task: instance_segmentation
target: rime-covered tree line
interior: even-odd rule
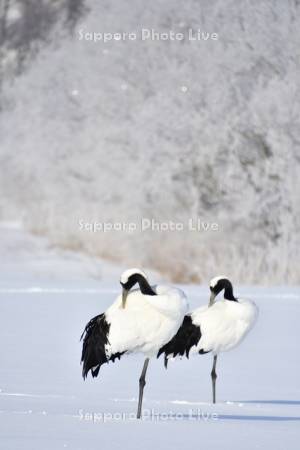
[[[299,79],[300,4],[293,0],[256,0],[249,2],[214,0],[209,2],[162,0],[151,2],[135,0],[114,2],[107,0],[86,0],[86,4],[62,1],[2,1],[2,72],[9,80],[17,73],[14,84],[6,83],[4,97],[11,107],[2,109],[0,116],[0,220],[19,220],[31,231],[48,236],[54,244],[113,260],[126,265],[143,266],[159,270],[181,281],[206,281],[219,272],[239,282],[252,283],[299,283],[300,210],[299,193],[300,98]],[[80,32],[138,32],[141,27],[185,33],[190,29],[218,33],[219,40],[202,42],[130,41],[91,42],[80,38]],[[140,223],[143,218],[160,222],[181,222],[185,224],[183,231],[119,231],[91,233],[79,227],[82,222]],[[218,231],[188,230],[187,223],[198,218],[203,222],[218,223]]]

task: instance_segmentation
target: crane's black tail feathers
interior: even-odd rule
[[[158,353],[157,358],[164,352],[164,364],[167,369],[168,359],[170,357],[182,356],[184,355],[189,359],[189,352],[192,347],[197,345],[201,337],[201,331],[199,326],[193,324],[192,319],[190,315],[186,315],[181,326],[174,337],[166,344],[162,347],[160,349]]]
[[[100,369],[102,365],[110,361],[114,362],[117,357],[119,360],[123,353],[116,353],[108,357],[105,349],[105,345],[109,345],[108,334],[109,334],[110,324],[106,321],[105,314],[101,314],[90,320],[86,326],[81,336],[80,340],[83,340],[83,345],[81,358],[81,362],[83,365],[82,375],[85,380],[89,371],[91,371],[92,377],[97,377]]]

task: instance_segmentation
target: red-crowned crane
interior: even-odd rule
[[[163,353],[166,368],[169,359],[178,356],[184,356],[189,357],[189,354],[204,354],[210,352],[213,354],[213,364],[211,374],[212,383],[213,403],[216,403],[216,364],[219,353],[230,350],[238,346],[253,326],[256,320],[258,313],[258,309],[254,302],[234,297],[232,284],[229,279],[223,276],[214,277],[210,282],[210,289],[211,293],[208,305],[200,307],[189,313],[185,316],[182,325],[172,339],[159,350],[158,357]],[[216,303],[215,301],[216,296],[224,289],[224,298]]]
[[[121,276],[120,281],[122,288],[122,292],[111,306],[103,313],[90,320],[82,334],[83,346],[81,360],[83,364],[83,378],[85,378],[90,370],[92,377],[97,377],[101,366],[126,354],[135,353],[140,353],[144,355],[145,359],[139,382],[139,397],[137,418],[141,418],[143,394],[147,369],[150,357],[156,357],[160,348],[169,341],[177,332],[182,323],[188,308],[186,297],[182,291],[174,287],[162,285],[150,286],[145,273],[138,269],[131,269],[124,272]],[[137,284],[139,285],[139,289],[130,290]]]

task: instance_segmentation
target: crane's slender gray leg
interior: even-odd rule
[[[137,418],[139,419],[141,418],[142,408],[143,395],[144,387],[146,383],[145,379],[148,366],[149,362],[149,358],[146,358],[144,363],[141,375],[139,379],[139,400],[138,405]]]
[[[213,359],[213,365],[211,373],[212,384],[213,402],[215,405],[216,401],[216,383],[217,375],[216,371],[217,355],[215,355]]]

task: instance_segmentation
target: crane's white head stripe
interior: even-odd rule
[[[147,275],[141,269],[135,268],[131,268],[133,269],[129,269],[123,272],[120,278],[121,283],[122,283],[126,284],[131,276],[135,274],[139,274],[142,275],[147,281]]]
[[[218,277],[213,277],[215,278],[211,279],[210,283],[210,287],[213,288],[214,288],[221,279],[228,279],[228,277],[224,276],[216,276]]]

